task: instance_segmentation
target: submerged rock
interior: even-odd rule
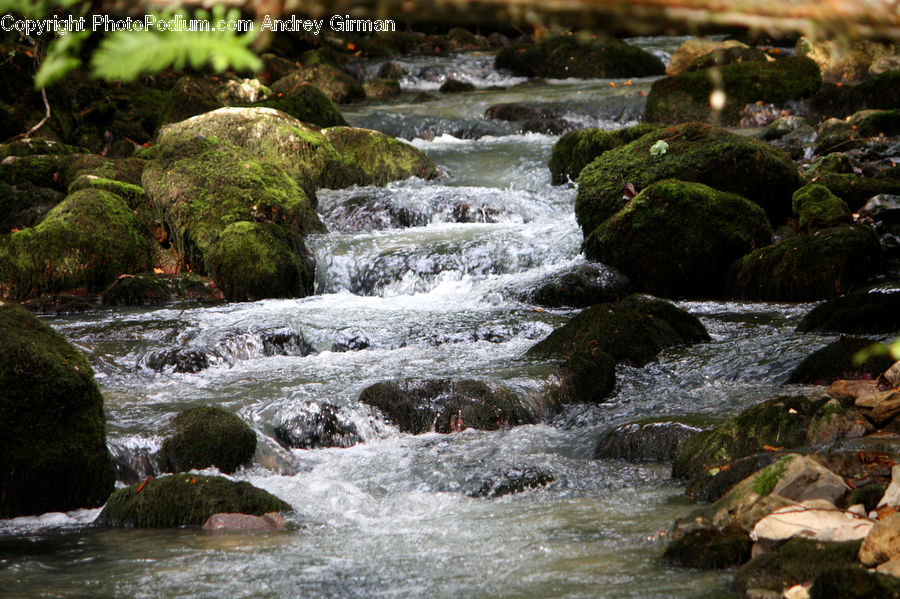
[[[815,307],[802,319],[797,328],[800,332],[827,332],[857,334],[891,333],[900,330],[900,290],[879,289],[845,294],[831,299]]]
[[[520,468],[511,468],[487,474],[466,483],[473,488],[466,494],[471,497],[480,497],[492,499],[511,494],[518,493],[548,485],[554,481],[555,477],[551,474],[532,467],[524,467]]]
[[[857,353],[865,349],[877,341],[853,337],[843,337],[825,347],[818,350],[806,358],[793,370],[788,379],[788,383],[828,385],[839,379],[875,379],[892,365],[893,359],[888,356],[873,356],[863,363],[858,365],[854,359]]]
[[[297,409],[297,413],[283,420],[274,430],[277,440],[287,447],[303,449],[310,449],[330,447],[351,447],[361,441],[355,424],[348,418],[341,414],[338,407],[329,403],[305,403]]]
[[[214,407],[201,407],[186,410],[179,413],[172,422],[175,433],[163,441],[160,453],[160,465],[162,470],[168,472],[180,472],[195,469],[202,469],[214,466],[224,473],[231,474],[239,467],[252,461],[257,445],[256,433],[236,415]]]
[[[496,55],[495,69],[508,69],[521,76],[555,78],[598,78],[639,77],[663,75],[665,68],[660,59],[641,49],[612,38],[599,39],[570,35],[562,35],[548,38],[531,46],[515,45],[504,48]]]
[[[699,428],[678,422],[668,421],[658,422],[637,422],[618,426],[602,436],[594,454],[594,459],[617,459],[636,462],[654,461],[667,462],[674,461],[681,447],[687,439],[701,432]]]
[[[114,488],[115,475],[111,457],[106,445],[103,399],[87,359],[61,336],[23,308],[0,302],[0,452],[0,518],[5,519],[19,516],[102,505]]]
[[[452,77],[448,77],[440,87],[438,91],[445,93],[455,93],[470,92],[475,90],[476,86],[471,83],[458,80]]]
[[[596,305],[581,312],[528,351],[528,356],[541,357],[568,356],[580,350],[590,351],[596,349],[608,353],[617,362],[626,362],[640,367],[655,359],[659,352],[668,347],[708,341],[709,337],[704,327],[696,317],[662,300],[646,296],[634,295],[617,302]]]
[[[261,516],[270,512],[290,512],[293,508],[289,504],[261,489],[254,487],[250,483],[232,481],[223,477],[214,477],[183,473],[160,477],[116,491],[109,499],[95,522],[101,525],[140,528],[167,528],[187,526],[201,526],[214,514],[225,512],[249,514]]]
[[[418,434],[429,432],[447,433],[465,428],[492,430],[524,424],[531,424],[548,415],[548,406],[533,406],[520,399],[511,389],[474,380],[431,379],[381,382],[364,389],[359,398],[361,402],[380,409],[403,432]]]
[[[180,373],[195,373],[210,367],[209,357],[205,353],[198,350],[188,349],[175,349],[165,351],[151,353],[144,359],[144,365],[149,368],[161,372],[171,369],[171,372]]]
[[[630,294],[632,290],[631,282],[623,274],[612,268],[600,263],[583,263],[563,272],[554,274],[539,282],[534,289],[521,294],[522,299],[547,307],[576,307],[585,308],[601,303],[616,301]]]
[[[771,230],[763,208],[736,194],[721,192],[700,183],[665,180],[650,185],[586,237],[584,249],[587,258],[605,263],[621,270],[639,290],[666,297],[717,297],[722,295],[728,270],[734,260],[768,243],[771,237]]]

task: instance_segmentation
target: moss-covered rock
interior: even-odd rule
[[[226,299],[233,301],[249,301],[273,297],[302,297],[312,294],[314,286],[315,266],[313,258],[307,250],[302,236],[292,230],[270,223],[239,221],[229,225],[221,234],[209,259],[209,271]]]
[[[165,223],[175,250],[199,274],[210,272],[210,260],[221,235],[231,224],[243,221],[258,221],[274,224],[299,234],[322,231],[323,227],[306,194],[288,174],[276,165],[263,163],[248,152],[228,142],[212,137],[196,136],[166,136],[156,148],[151,162],[144,171],[143,182],[148,196]]]
[[[382,133],[366,129],[345,127],[332,127],[321,131],[325,138],[342,157],[341,168],[332,170],[323,177],[325,186],[336,187],[345,187],[353,185],[383,185],[391,181],[405,179],[413,176],[428,179],[436,178],[439,174],[436,166],[425,154],[412,146]]]
[[[256,102],[269,95],[270,90],[255,79],[240,79],[232,77],[202,77],[183,76],[177,81],[169,92],[166,104],[162,111],[161,122],[165,124],[181,121],[188,118],[224,107]]]
[[[596,304],[614,301],[624,298],[633,292],[633,287],[630,281],[618,271],[603,264],[586,262],[561,272],[552,274],[538,281],[534,288],[517,294],[521,300],[549,307],[573,307],[586,308]]]
[[[717,67],[715,77],[709,69],[687,72],[655,81],[647,98],[645,120],[652,122],[675,123],[696,120],[710,120],[715,116],[723,125],[736,125],[740,120],[740,112],[746,104],[762,101],[780,104],[789,100],[809,97],[817,91],[821,84],[821,75],[818,67],[811,59],[792,57],[769,62],[755,61],[735,63]],[[710,104],[710,96],[717,87],[714,82],[719,77],[726,96],[725,106],[717,115]]]
[[[900,290],[883,290],[875,289],[870,291],[860,291],[835,297],[815,307],[802,319],[797,328],[802,332],[828,332],[854,334],[892,333],[900,330]]]
[[[438,91],[445,93],[462,93],[474,91],[477,87],[475,85],[469,82],[462,81],[452,77],[448,77],[442,84]]]
[[[295,92],[301,86],[308,83],[317,87],[329,98],[338,104],[342,104],[362,101],[366,98],[365,92],[361,84],[348,74],[339,68],[329,64],[321,63],[312,65],[299,67],[290,73],[273,83],[271,87],[273,93],[289,96]]]
[[[61,203],[52,209],[37,226],[19,231],[0,241],[0,295],[21,298],[83,287],[89,292],[98,293],[121,274],[148,270],[152,263],[152,244],[144,235],[143,227],[125,201],[117,195],[96,189],[85,189],[71,194]]]
[[[846,153],[840,152],[833,152],[815,159],[810,165],[803,175],[809,180],[818,175],[822,175],[827,173],[848,174],[852,174],[857,164]]]
[[[848,497],[846,502],[848,506],[859,504],[863,504],[867,514],[875,509],[880,501],[883,497],[888,485],[881,483],[870,483],[853,490]]]
[[[533,406],[520,399],[511,389],[474,380],[433,379],[381,382],[364,389],[360,396],[360,402],[376,407],[404,432],[415,434],[430,432],[449,433],[456,428],[472,428],[484,430],[497,430],[504,427],[535,423],[548,415],[541,406]]]
[[[0,183],[0,235],[6,234],[38,224],[47,212],[64,199],[65,195],[61,192],[48,188],[35,186],[27,182],[14,187],[5,183]]]
[[[855,364],[854,356],[877,341],[853,337],[842,337],[807,357],[793,370],[788,379],[788,383],[828,385],[838,379],[875,379],[893,364],[893,360],[889,355],[874,356],[861,364]]]
[[[610,395],[615,388],[616,381],[615,374],[615,360],[608,354],[600,350],[578,351],[568,358],[562,366],[560,373],[560,398],[565,403],[600,403]]]
[[[149,273],[142,273],[132,276],[121,276],[101,293],[103,305],[123,306],[159,305],[178,300],[207,302],[222,299],[207,284],[202,278],[194,273],[167,274]]]
[[[136,484],[114,492],[95,522],[101,525],[137,528],[167,528],[189,526],[202,526],[210,516],[216,513],[240,513],[260,516],[269,512],[287,512],[292,510],[289,504],[247,482],[236,482],[225,478],[187,474],[174,474],[153,479],[144,484]]]
[[[106,444],[103,399],[87,359],[61,336],[21,307],[0,302],[0,439],[0,518],[97,506],[102,505],[114,488],[115,472]]]
[[[894,136],[900,134],[900,109],[893,109],[891,110],[874,110],[862,111],[852,116],[850,122],[856,129],[859,135],[866,137],[874,137],[879,135]]]
[[[900,580],[896,577],[878,573],[872,573],[857,565],[845,565],[841,567],[832,567],[817,575],[809,591],[810,599],[900,599]]]
[[[842,567],[859,567],[856,555],[860,545],[860,541],[840,542],[825,542],[799,538],[795,538],[787,541],[776,550],[765,553],[749,561],[738,572],[734,581],[734,587],[740,592],[745,592],[749,589],[761,589],[781,593],[783,589],[797,584],[808,583],[826,571]]]
[[[741,412],[738,416],[711,430],[702,432],[686,441],[673,465],[673,477],[690,479],[715,475],[718,469],[745,457],[766,452],[766,447],[793,448],[805,445],[807,428],[811,418],[827,399],[812,399],[804,397],[783,397],[770,400]]]
[[[662,559],[673,566],[712,569],[723,569],[739,566],[750,559],[752,543],[748,534],[737,526],[727,529],[705,528],[694,530],[686,533],[680,538],[674,540],[666,546]]]
[[[160,452],[160,464],[163,471],[180,472],[195,469],[202,469],[214,466],[226,474],[231,474],[240,466],[248,464],[253,458],[257,443],[256,435],[248,425],[235,415],[215,407],[198,407],[180,412],[171,422],[175,432],[164,440]]]
[[[852,114],[862,109],[896,109],[896,98],[900,96],[900,70],[891,70],[870,78],[856,85],[824,84],[812,98],[812,107],[822,115],[842,117]]]
[[[791,195],[802,183],[797,169],[786,154],[761,141],[737,135],[719,128],[697,123],[688,123],[651,132],[619,148],[607,151],[582,170],[578,180],[579,187],[575,202],[576,216],[586,237],[629,202],[622,196],[626,184],[631,183],[638,192],[655,182],[669,178],[704,184],[719,190],[738,194],[761,206],[772,224],[776,226],[785,221],[791,212]],[[668,148],[664,154],[653,155],[650,150],[659,140],[666,141]]]
[[[796,191],[793,196],[793,209],[798,218],[798,224],[801,230],[827,228],[851,221],[850,209],[845,202],[833,194],[827,187],[816,184],[808,184]]]
[[[851,211],[857,211],[865,204],[868,199],[880,194],[889,194],[896,195],[900,194],[900,180],[886,176],[876,177],[867,177],[855,174],[820,172],[807,180],[828,188],[834,195],[846,202]]]
[[[69,155],[73,154],[86,153],[86,150],[80,147],[53,141],[30,138],[25,139],[19,139],[8,143],[0,144],[0,160],[10,156],[58,155]]]
[[[273,95],[252,105],[253,106],[275,109],[283,112],[305,123],[310,123],[320,127],[343,126],[347,124],[336,104],[316,86],[308,83],[302,83],[292,88],[288,93]]]
[[[548,165],[551,172],[552,181],[554,185],[560,185],[571,179],[576,179],[583,169],[595,159],[606,151],[619,147],[661,127],[659,124],[642,124],[618,130],[608,131],[594,128],[572,131],[562,136],[553,146],[550,160]]]
[[[508,69],[519,75],[530,77],[565,78],[575,77],[584,78],[645,77],[665,74],[665,67],[660,60],[648,52],[612,38],[590,38],[572,35],[562,35],[548,38],[531,46],[517,45],[504,48],[496,55],[495,69]]]
[[[708,341],[709,337],[704,327],[696,317],[665,301],[641,295],[632,295],[619,302],[596,305],[581,312],[529,350],[527,355],[537,357],[557,357],[570,356],[581,350],[589,351],[598,350],[606,352],[617,361],[641,366],[655,359],[659,352],[668,347]]]
[[[721,297],[725,287],[725,278],[731,263],[752,250],[768,243],[771,237],[771,228],[762,208],[737,194],[721,192],[700,183],[690,183],[674,180],[664,180],[652,184],[643,190],[622,209],[602,224],[585,241],[584,250],[587,258],[608,264],[622,271],[639,290],[666,297]]]
[[[733,297],[757,301],[813,301],[834,296],[860,286],[884,269],[885,263],[885,251],[873,229],[865,224],[851,224],[821,230],[784,239],[778,243],[752,252],[734,264],[728,275],[728,293]]]

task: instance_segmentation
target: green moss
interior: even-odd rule
[[[900,329],[900,292],[863,291],[838,296],[817,306],[803,318],[797,328],[800,332],[809,332],[813,331],[858,334],[893,333]]]
[[[302,297],[313,293],[315,265],[300,235],[292,231],[270,223],[240,221],[230,225],[222,232],[209,261],[210,272],[227,300],[248,301],[272,297]]]
[[[189,137],[173,136],[160,143],[153,159],[144,172],[143,181],[147,194],[166,225],[175,250],[200,274],[208,272],[210,258],[222,232],[232,223],[262,219],[301,234],[320,231],[324,228],[305,193],[283,170],[274,165],[263,163],[247,152],[230,143],[211,137]]]
[[[851,222],[851,216],[849,208],[845,202],[833,194],[827,187],[817,184],[808,184],[794,192],[792,204],[794,212],[799,217],[798,224],[801,230],[832,227],[842,223]]]
[[[735,578],[733,586],[742,593],[749,589],[764,589],[780,593],[784,588],[811,581],[824,572],[839,567],[859,567],[857,555],[861,541],[843,542],[825,542],[799,538],[795,538],[786,542],[775,551],[767,552],[751,560],[740,569]]]
[[[766,446],[791,449],[802,446],[806,440],[806,431],[811,418],[826,400],[812,400],[802,397],[784,397],[770,400],[741,412],[738,416],[712,430],[702,432],[686,441],[673,465],[673,477],[690,479],[707,476],[709,470],[733,463],[741,458],[766,452]]]
[[[152,274],[143,274],[119,278],[103,291],[102,300],[104,305],[122,305],[131,306],[164,304],[172,300],[173,290],[167,280]]]
[[[752,491],[758,495],[763,496],[769,495],[783,476],[791,460],[789,457],[784,457],[760,471],[752,486]]]
[[[863,284],[883,269],[885,262],[885,253],[878,236],[869,225],[852,223],[784,239],[777,244],[753,251],[734,264],[728,275],[728,293],[733,297],[757,301],[814,301],[840,294]]]
[[[663,554],[663,560],[674,566],[711,569],[724,569],[738,566],[747,561],[750,557],[752,542],[747,533],[736,526],[727,530],[711,529],[700,529],[689,532],[668,544]]]
[[[882,483],[871,483],[855,489],[848,496],[846,503],[848,507],[858,504],[863,504],[867,514],[875,509],[882,498],[888,486]]]
[[[886,177],[867,177],[854,174],[832,173],[818,173],[808,180],[826,187],[835,195],[846,202],[852,212],[858,211],[870,197],[881,194],[900,194],[900,180]]]
[[[195,469],[202,469],[214,466],[226,474],[231,474],[240,466],[248,464],[253,458],[257,443],[256,435],[248,425],[235,415],[215,407],[200,407],[186,410],[178,414],[171,423],[176,433],[164,440],[160,453],[161,467],[164,471],[180,472]]]
[[[801,184],[799,173],[787,155],[763,142],[734,134],[721,129],[697,123],[689,123],[652,132],[620,148],[607,151],[582,170],[578,180],[579,187],[575,202],[576,216],[586,237],[627,203],[622,193],[628,182],[640,191],[657,181],[670,178],[705,184],[716,189],[739,194],[762,207],[773,226],[784,222],[791,212],[791,195]],[[668,150],[664,155],[652,156],[649,149],[660,139],[668,142]]]
[[[260,515],[270,512],[283,512],[292,511],[290,505],[265,491],[257,488],[246,482],[235,482],[225,478],[186,474],[177,474],[152,479],[145,485],[136,485],[116,491],[110,498],[96,522],[102,525],[141,528],[166,528],[188,526],[200,526],[215,513],[240,513]]]
[[[49,212],[41,223],[36,226],[12,234],[0,246],[0,288],[10,297],[23,298],[82,287],[93,293],[99,292],[121,274],[148,270],[152,263],[152,245],[143,235],[143,227],[128,206],[119,196],[96,189],[83,189],[72,194]]]
[[[572,78],[591,78],[639,77],[663,75],[666,69],[658,58],[643,50],[612,38],[599,39],[572,35],[550,37],[532,46],[515,45],[503,48],[495,58],[495,68],[508,69],[519,75],[533,77]]]
[[[827,570],[816,576],[809,591],[811,599],[900,599],[900,581],[894,576],[872,573],[856,564],[849,564]]]
[[[347,124],[336,104],[318,88],[311,84],[303,83],[293,88],[289,93],[270,97],[258,103],[244,105],[270,108],[281,111],[303,122],[313,124],[320,127],[343,126]]]
[[[771,229],[762,208],[739,195],[717,191],[703,184],[665,180],[651,184],[621,210],[602,224],[584,243],[585,257],[617,268],[630,278],[637,289],[665,297],[718,297],[724,292],[726,274],[732,262],[755,248],[765,245],[771,239]]]
[[[40,155],[52,155],[57,156],[64,155],[68,155],[87,152],[82,148],[58,142],[34,139],[22,139],[0,145],[0,160],[10,156],[19,156],[17,157]]]
[[[659,128],[659,125],[647,124],[640,124],[635,126],[613,131],[608,131],[600,129],[586,129],[574,131],[565,134],[554,144],[549,163],[553,185],[559,185],[570,179],[576,179],[583,169],[597,157],[609,150],[619,147]]]
[[[892,136],[900,134],[900,109],[869,112],[861,115],[857,118],[851,119],[851,123],[855,125],[860,136],[867,137],[874,137],[879,135]]]
[[[383,185],[391,181],[404,179],[415,176],[425,179],[432,179],[438,176],[437,167],[425,154],[412,146],[382,133],[366,129],[343,127],[332,127],[322,131],[325,137],[342,156],[342,167],[324,175],[324,186],[345,187],[356,184],[361,185]]]
[[[35,155],[22,157],[14,156],[0,161],[0,180],[12,185],[20,185],[28,183],[38,187],[52,188],[64,191],[65,187],[60,179],[60,173],[64,171],[67,161],[67,157],[62,155]]]
[[[667,302],[646,296],[634,295],[617,302],[596,305],[581,312],[529,350],[527,355],[537,357],[560,357],[571,356],[577,352],[598,350],[608,353],[618,362],[624,361],[639,366],[654,360],[660,351],[668,347],[708,341],[709,337],[704,327],[696,317]]]
[[[814,176],[827,173],[850,174],[854,173],[854,163],[847,154],[840,152],[833,152],[817,159],[812,163],[804,174],[808,181]]]
[[[812,106],[816,112],[828,116],[842,117],[855,113],[862,108],[873,109],[896,109],[897,99],[900,95],[900,70],[892,70],[872,77],[857,85],[823,85],[819,91],[812,99]]]
[[[655,81],[647,98],[645,120],[652,122],[674,123],[695,120],[709,120],[713,115],[709,98],[714,89],[714,79],[721,76],[722,88],[726,95],[726,103],[718,117],[723,125],[736,125],[740,119],[740,112],[746,104],[761,101],[775,103],[783,103],[789,100],[809,97],[819,89],[822,81],[818,65],[807,57],[792,57],[769,62],[740,62],[717,67],[718,76],[713,76],[710,69],[683,73]]]
[[[98,189],[112,193],[122,198],[134,209],[139,207],[146,202],[146,195],[144,191],[140,186],[93,175],[81,175],[72,182],[68,189],[70,194],[83,189]]]
[[[874,356],[862,364],[856,364],[854,358],[856,354],[876,342],[875,340],[852,337],[841,337],[841,338],[818,350],[806,358],[793,370],[788,379],[788,384],[811,384],[826,385],[838,379],[875,379],[893,364],[893,359],[888,355]]]
[[[102,397],[91,368],[85,357],[61,336],[21,307],[0,302],[0,440],[0,518],[103,505],[114,485],[114,471],[105,440],[105,422]]]

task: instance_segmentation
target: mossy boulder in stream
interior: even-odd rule
[[[552,184],[557,185],[565,184],[568,179],[576,179],[583,169],[595,159],[606,151],[617,148],[661,127],[661,125],[643,123],[632,127],[610,131],[593,128],[572,131],[562,136],[553,146],[550,160],[548,165],[551,172]]]
[[[861,364],[857,364],[854,359],[855,355],[873,344],[876,340],[852,337],[843,337],[816,351],[801,362],[791,373],[788,379],[788,383],[827,385],[838,379],[875,379],[892,365],[894,361],[889,355],[873,356]]]
[[[96,189],[84,189],[71,194],[61,203],[48,212],[42,221],[36,226],[18,231],[6,237],[0,237],[0,294],[15,298],[22,298],[80,288],[90,293],[98,293],[121,274],[145,271],[151,267],[153,255],[151,242],[145,235],[145,229],[124,200],[117,195]]]
[[[708,341],[709,336],[699,319],[687,312],[663,300],[641,295],[632,295],[618,302],[600,304],[584,310],[530,349],[527,355],[535,357],[558,357],[573,356],[576,352],[598,350],[608,353],[616,361],[641,366],[653,360],[665,348]]]
[[[798,225],[801,230],[828,228],[851,221],[851,214],[848,204],[833,194],[827,187],[817,184],[808,184],[794,192],[793,198],[793,209],[798,218]]]
[[[865,224],[849,224],[790,237],[770,246],[755,250],[735,263],[728,274],[727,292],[733,297],[756,301],[814,301],[841,294],[861,285],[882,271],[886,263],[886,253],[872,227]]]
[[[833,298],[817,306],[804,316],[797,328],[802,332],[826,332],[856,334],[892,333],[900,331],[900,289],[882,289],[876,288],[871,290],[862,290]]]
[[[102,505],[114,488],[115,474],[111,457],[106,445],[103,399],[87,359],[60,335],[23,308],[0,302],[0,452],[0,518],[4,519],[18,516]]]
[[[414,176],[424,179],[435,179],[439,173],[433,162],[423,153],[411,145],[379,132],[367,129],[346,127],[332,127],[322,130],[322,134],[342,157],[341,168],[333,170],[323,176],[323,185],[330,187],[342,188],[354,185],[384,185],[391,181],[406,179]]]
[[[745,105],[759,101],[781,104],[787,101],[810,97],[818,90],[822,82],[818,64],[807,58],[790,57],[772,62],[762,61],[739,62],[715,67],[715,75],[708,69],[687,72],[655,81],[647,98],[645,120],[651,122],[674,123],[697,120],[710,120],[716,114],[711,105],[710,96],[717,88],[715,80],[720,77],[721,87],[725,94],[725,103],[717,118],[722,125],[736,125],[740,120],[740,112]]]
[[[880,194],[900,195],[900,179],[889,177],[866,177],[854,173],[826,172],[821,171],[810,176],[808,180],[829,189],[833,194],[845,202],[851,211],[858,211],[871,198]]]
[[[563,35],[551,37],[533,45],[516,45],[503,48],[497,55],[494,66],[498,69],[508,69],[519,75],[530,77],[565,78],[577,77],[582,78],[644,77],[664,74],[665,68],[660,59],[642,49],[612,38],[590,38],[586,36]]]
[[[721,192],[700,183],[690,183],[674,180],[664,180],[652,184],[643,190],[622,209],[597,228],[586,240],[584,248],[586,257],[612,266],[622,271],[639,290],[666,297],[718,297],[724,292],[726,275],[732,262],[754,249],[766,245],[771,237],[771,228],[762,208],[737,194]]]
[[[95,523],[102,525],[136,528],[167,528],[203,525],[209,517],[216,513],[240,513],[260,516],[270,512],[288,512],[293,510],[290,505],[269,493],[246,482],[237,482],[225,478],[181,473],[152,479],[144,484],[136,484],[113,493]]]
[[[285,113],[305,123],[310,123],[320,127],[343,126],[348,125],[336,104],[316,86],[308,83],[303,83],[292,88],[289,92],[270,96],[252,105],[254,106],[274,109]]]
[[[702,183],[718,190],[739,194],[763,208],[771,224],[776,226],[784,222],[791,213],[792,194],[802,183],[798,170],[787,155],[763,142],[700,123],[688,123],[683,125],[655,130],[619,148],[606,151],[581,171],[575,204],[576,216],[586,238],[605,221],[624,207],[629,201],[624,195],[625,187],[630,182],[638,193],[655,182],[665,179]],[[650,150],[660,141],[666,141],[667,150],[660,154]]]
[[[430,432],[449,433],[456,428],[473,428],[483,430],[497,430],[504,427],[525,424],[533,424],[550,415],[547,406],[533,406],[520,399],[511,389],[474,380],[433,379],[429,380],[388,381],[375,384],[363,390],[360,396],[360,402],[376,407],[404,432],[415,434]]]
[[[214,466],[226,474],[231,474],[240,466],[248,464],[253,458],[257,443],[256,433],[236,415],[216,407],[198,407],[180,412],[171,422],[175,432],[164,440],[160,453],[160,466],[163,471],[180,472],[195,469],[202,469]]]

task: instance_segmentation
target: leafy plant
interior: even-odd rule
[[[664,140],[659,140],[651,146],[649,151],[652,156],[655,156],[665,154],[668,150],[669,144]]]

